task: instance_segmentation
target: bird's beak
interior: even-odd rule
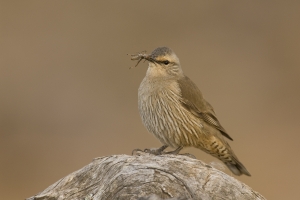
[[[155,64],[158,63],[155,59],[150,56],[152,55],[149,55],[144,58],[144,59],[150,62]]]
[[[156,61],[150,56],[152,55],[148,55],[145,57],[143,58],[148,61],[153,63],[154,62]]]
[[[138,60],[137,65],[136,63],[135,68],[142,60],[146,61],[146,60],[150,62],[155,64],[158,63],[154,58],[152,58],[151,54],[148,54],[148,55],[144,53],[138,53],[140,54],[132,55],[131,56],[131,60]]]

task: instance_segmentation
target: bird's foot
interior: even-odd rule
[[[163,145],[162,147],[158,148],[145,149],[144,152],[149,153],[155,155],[160,155],[165,154],[164,150],[169,146],[167,145]]]
[[[166,154],[173,155],[181,155],[185,156],[195,159],[197,158],[193,155],[188,153],[180,154],[178,153],[183,149],[182,145],[181,147],[179,147],[173,151],[169,151],[167,152],[163,151],[169,146],[165,145],[159,148],[154,148],[142,150],[140,149],[135,149],[132,151],[132,155],[134,155],[138,152],[142,152],[147,153],[154,155],[162,155]]]
[[[169,146],[165,145],[159,148],[154,148],[142,150],[140,149],[135,149],[132,151],[132,155],[136,154],[138,151],[139,151],[155,155],[160,155],[165,154],[164,150]]]
[[[181,145],[180,147],[179,147],[173,151],[166,152],[163,154],[169,154],[178,155],[179,153],[183,148]]]

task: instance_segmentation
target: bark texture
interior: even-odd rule
[[[56,182],[40,193],[32,197],[27,200],[70,199],[90,200],[129,199],[147,200],[170,199],[174,200],[195,199],[201,199],[205,200],[216,199],[261,200],[266,198],[254,191],[248,186],[240,182],[234,178],[196,159],[181,155],[165,155],[157,156],[142,152],[138,152],[138,154],[133,156],[125,155],[116,155],[97,158],[91,163],[79,170],[72,173]]]

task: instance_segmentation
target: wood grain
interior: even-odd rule
[[[81,199],[86,200],[99,199],[103,200],[116,199],[132,199],[147,200],[170,199],[175,200],[182,199],[215,199],[262,200],[266,198],[254,191],[248,186],[232,177],[210,166],[199,160],[181,155],[163,155],[157,156],[139,151],[136,155],[115,155],[102,157],[94,159],[91,163],[81,169],[70,174],[56,182],[40,193],[27,199],[29,200],[64,199]]]

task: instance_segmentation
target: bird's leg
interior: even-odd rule
[[[132,151],[132,155],[133,155],[137,152],[140,151],[151,154],[156,155],[161,155],[165,153],[163,151],[169,146],[167,145],[163,145],[162,147],[158,148],[154,148],[142,150],[140,149],[135,149]]]
[[[197,158],[193,155],[188,153],[180,154],[178,153],[184,148],[181,146],[179,147],[173,151],[164,152],[164,150],[169,146],[167,145],[163,145],[162,147],[158,148],[154,148],[142,150],[140,149],[135,149],[132,151],[132,155],[133,155],[137,152],[139,151],[155,155],[171,154],[174,155],[181,155],[188,156],[188,157],[196,159]]]
[[[163,145],[163,146],[159,148],[145,149],[144,152],[156,155],[161,155],[166,153],[162,152],[169,146],[167,145]]]

